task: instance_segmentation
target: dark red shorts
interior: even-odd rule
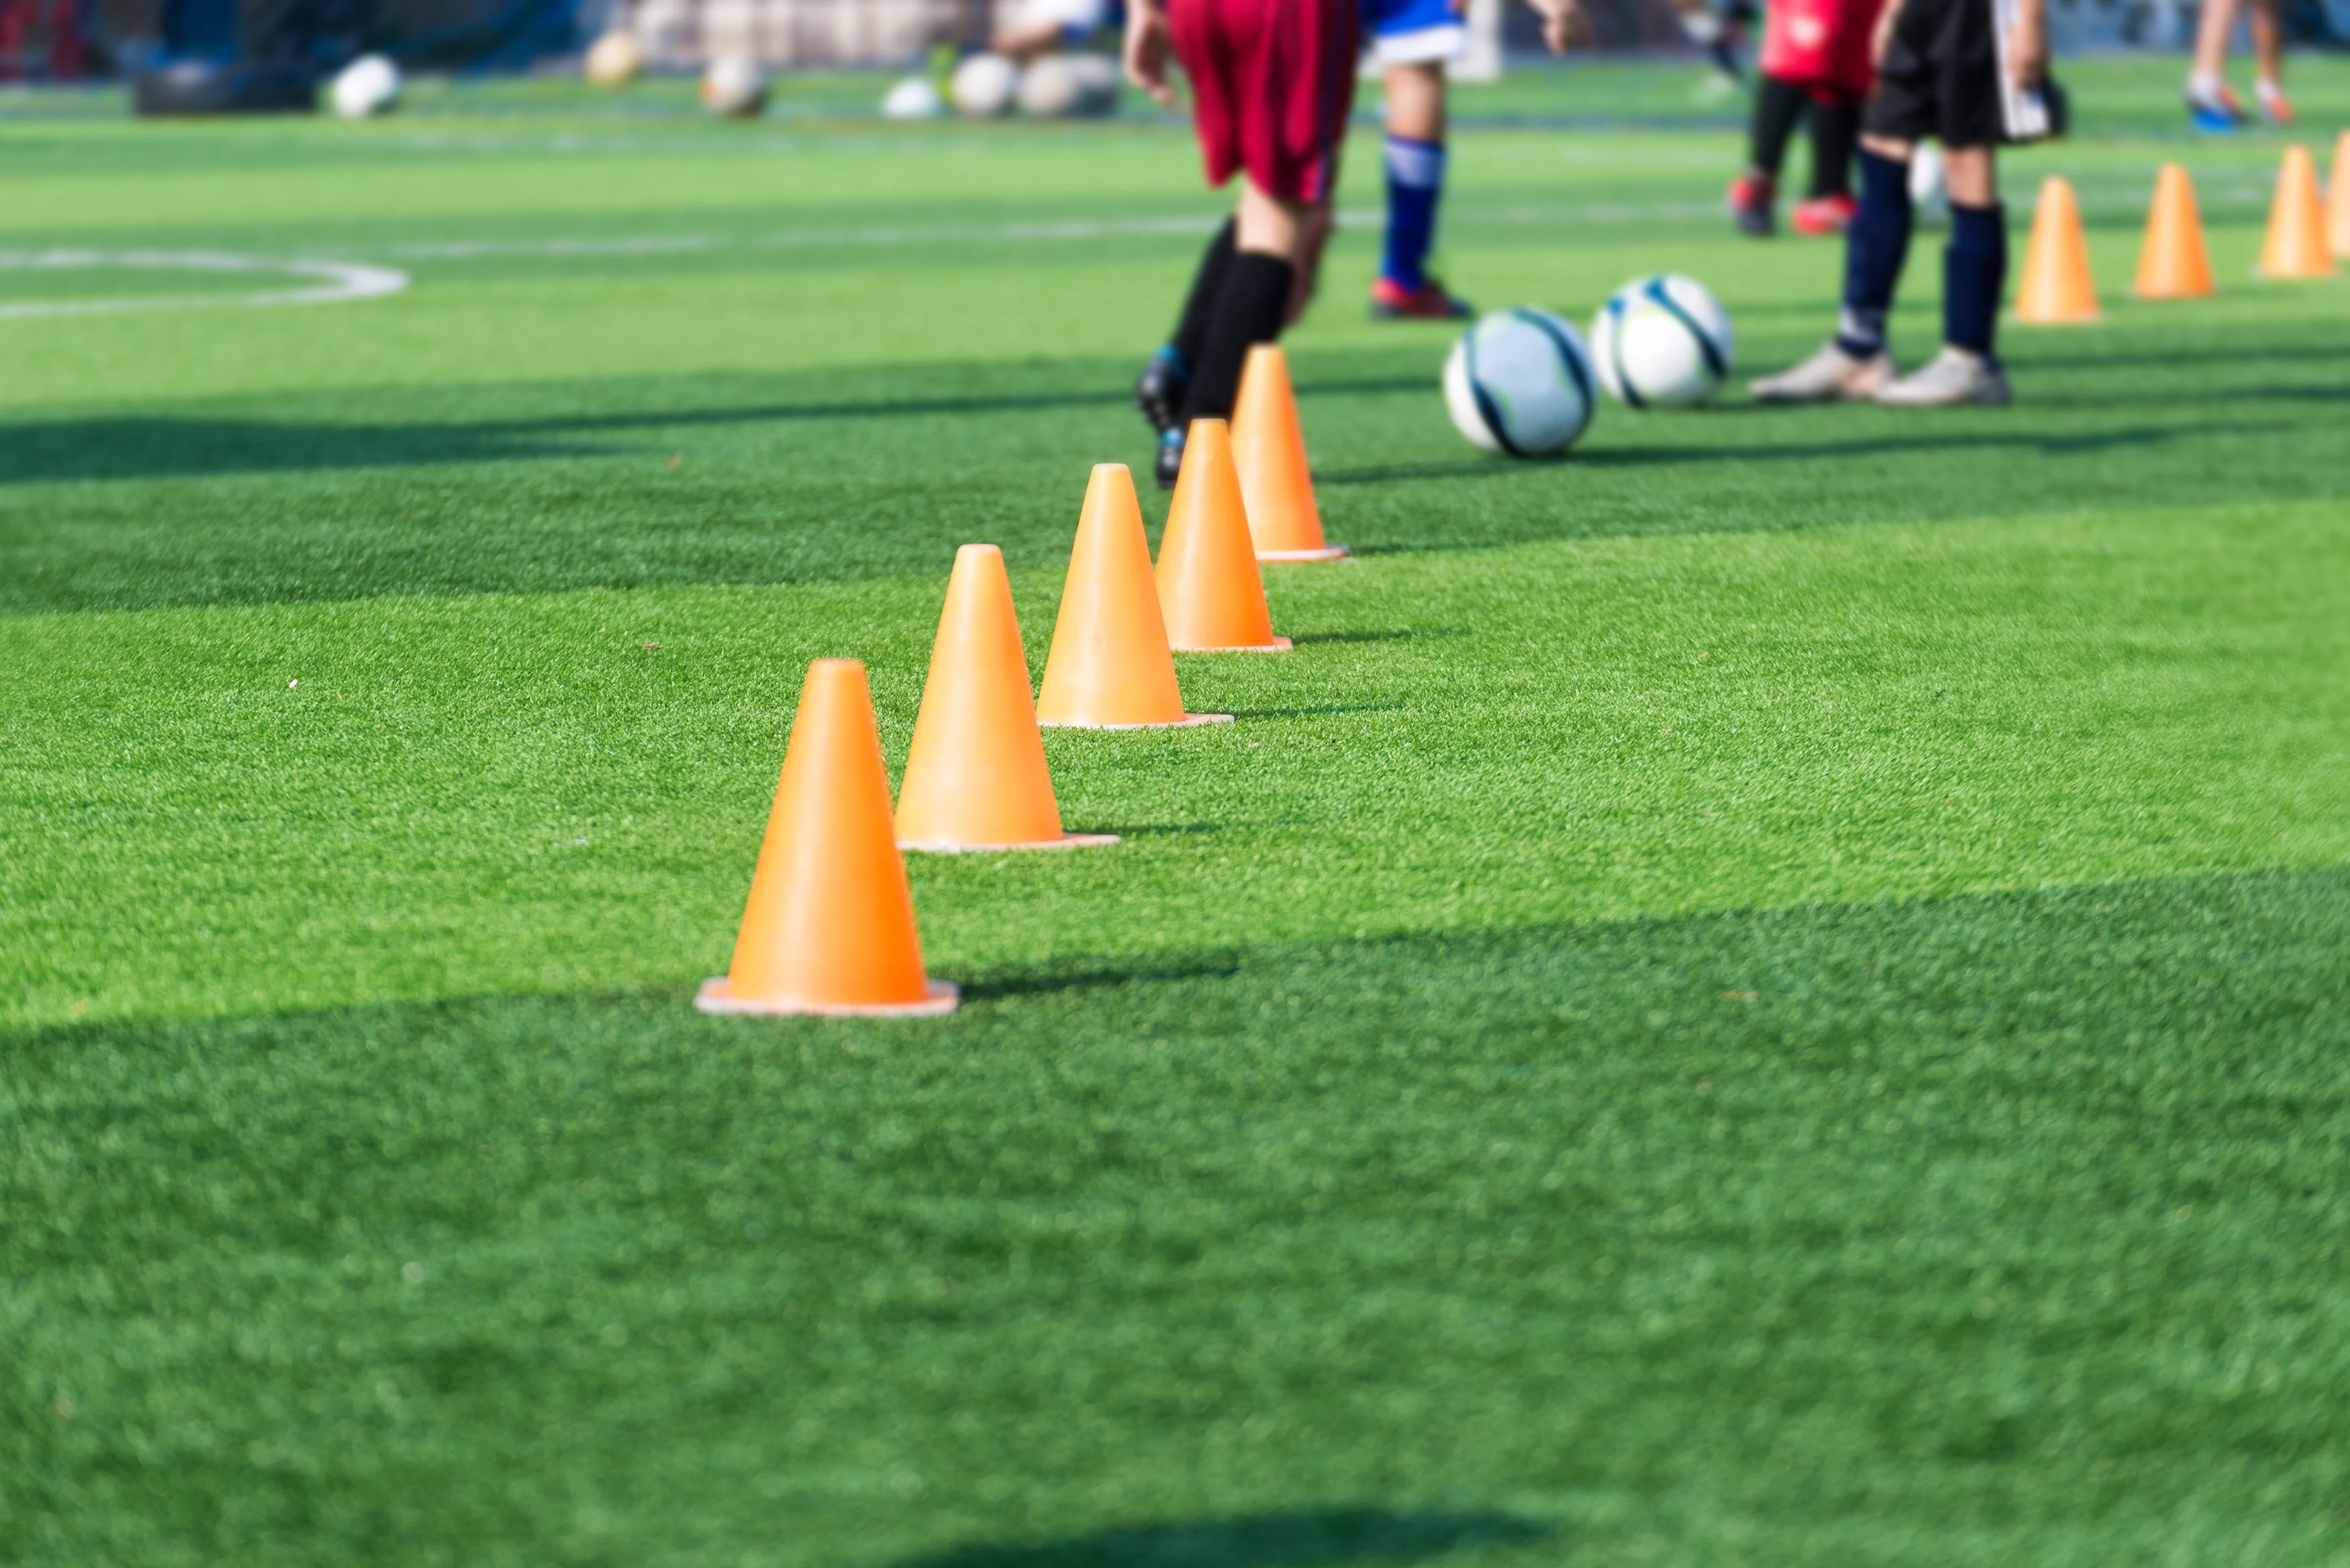
[[[1267,195],[1297,202],[1319,202],[1331,191],[1352,100],[1357,66],[1360,0],[1170,0],[1169,17],[1174,47],[1189,79],[1194,99],[1195,125],[1210,184],[1221,186],[1241,169]]]

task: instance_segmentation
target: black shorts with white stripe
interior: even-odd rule
[[[2037,90],[2015,88],[2004,65],[2004,27],[2012,25],[2015,0],[1892,0],[1898,8],[1875,91],[1866,109],[1863,130],[1869,134],[1908,141],[1937,139],[1946,149],[2030,140],[2062,133],[2064,99],[2053,79]]]

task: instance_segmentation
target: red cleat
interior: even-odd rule
[[[1428,278],[1418,288],[1409,288],[1385,276],[1376,279],[1370,291],[1369,312],[1374,319],[1459,319],[1474,314],[1469,303],[1450,295],[1437,280]]]
[[[1775,231],[1775,184],[1770,177],[1749,172],[1734,180],[1728,192],[1728,207],[1740,232],[1752,237],[1767,237]]]
[[[1856,211],[1856,201],[1847,194],[1835,193],[1806,199],[1796,204],[1791,213],[1791,226],[1800,234],[1814,236],[1838,235],[1847,231]]]

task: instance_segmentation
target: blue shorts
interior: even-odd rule
[[[1457,59],[1466,52],[1468,38],[1462,15],[1447,0],[1361,0],[1365,29],[1371,36],[1373,59],[1380,66]]]

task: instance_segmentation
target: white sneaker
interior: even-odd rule
[[[1898,369],[1888,353],[1882,351],[1866,358],[1851,355],[1832,340],[1806,359],[1781,374],[1749,382],[1749,393],[1761,401],[1792,403],[1874,399],[1894,382]]]
[[[1925,367],[1878,389],[1875,400],[1884,405],[1900,407],[1930,407],[1964,405],[2005,406],[2012,400],[2010,384],[2002,368],[1970,350],[1947,345]]]

